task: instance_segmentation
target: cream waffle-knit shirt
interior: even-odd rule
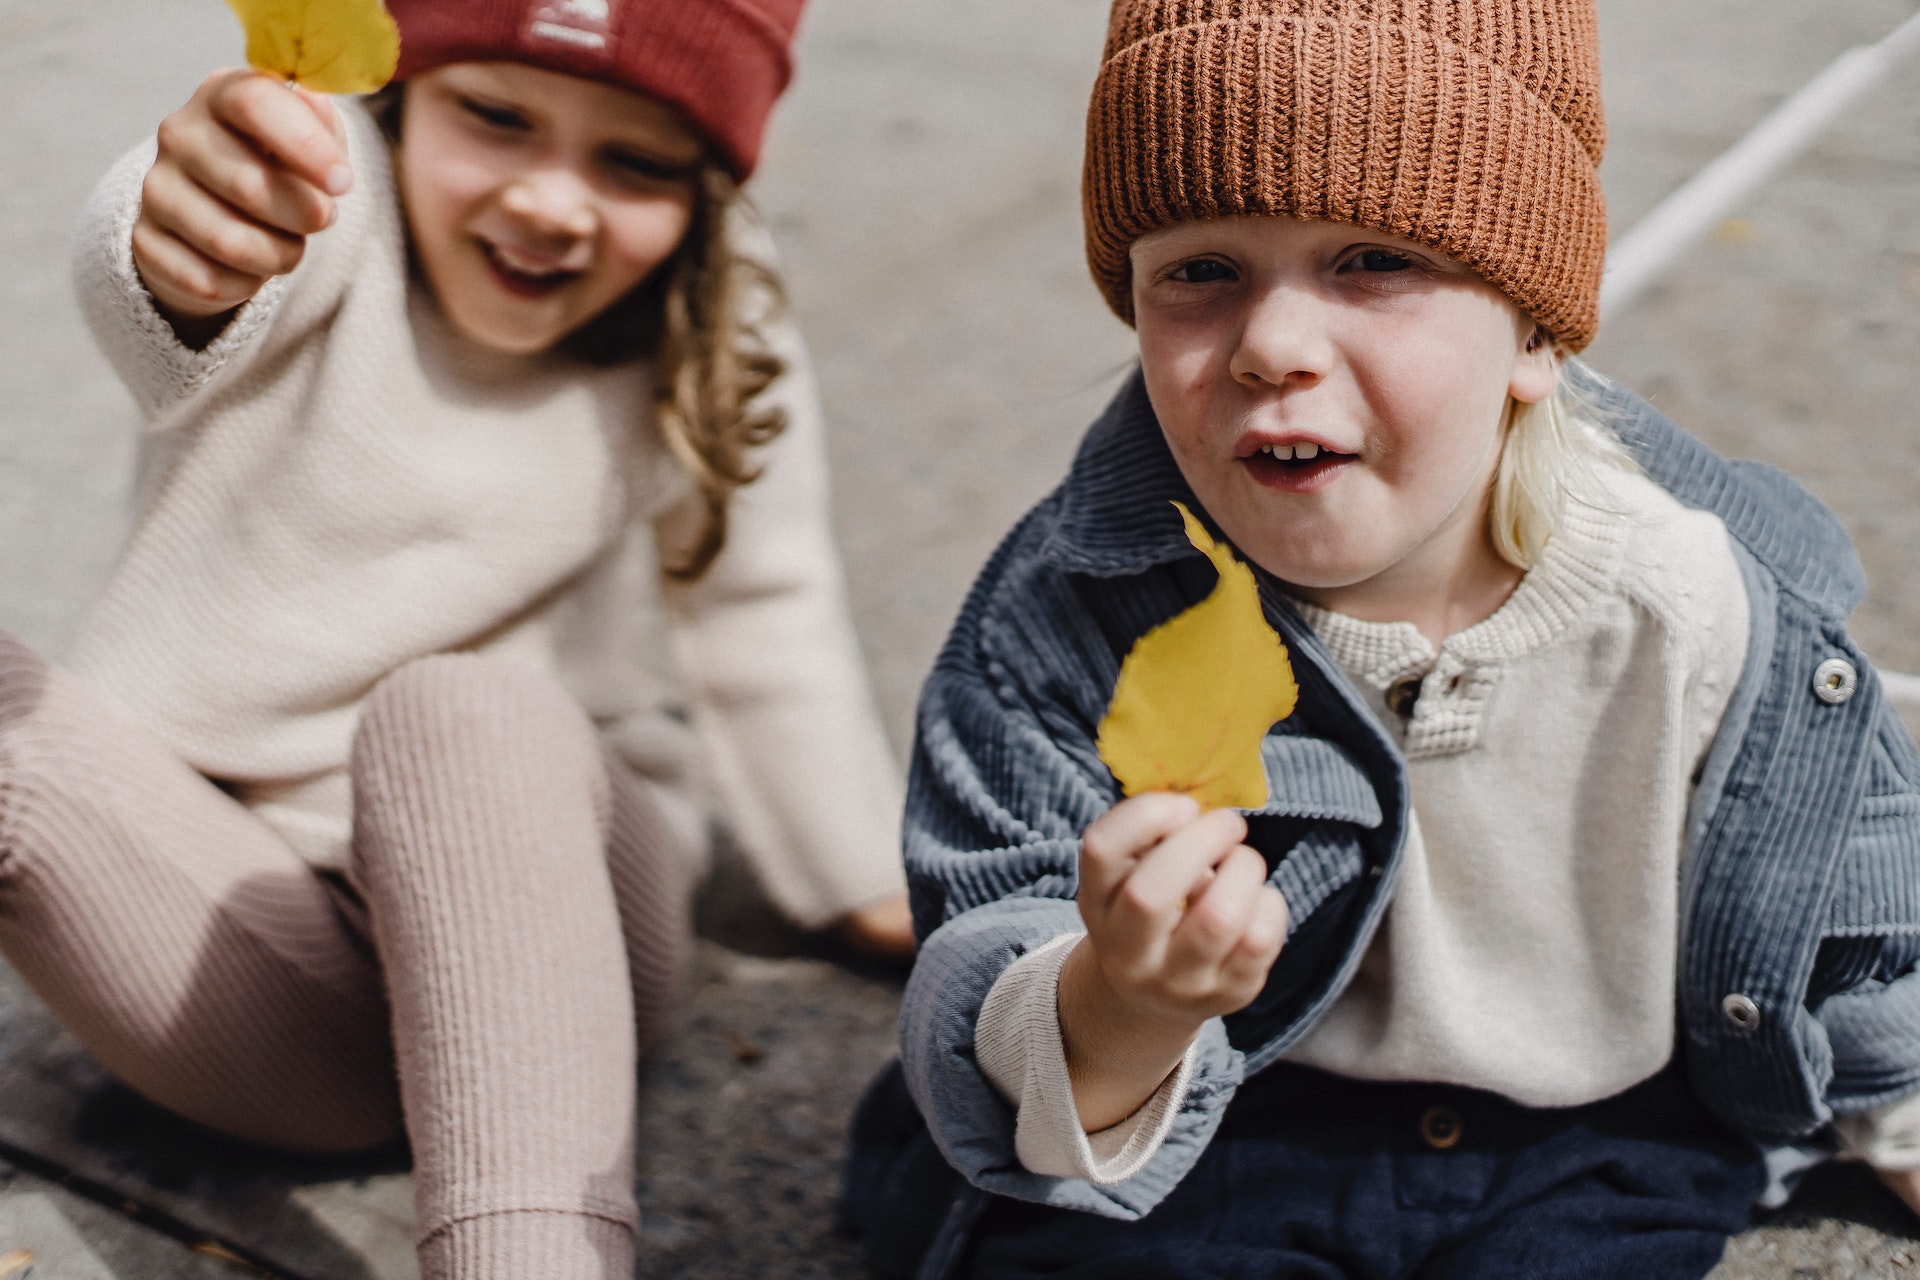
[[[380,679],[411,659],[448,650],[496,654],[555,676],[577,696],[619,755],[663,786],[690,852],[705,848],[693,760],[702,755],[730,822],[774,898],[801,924],[815,925],[901,889],[898,770],[878,722],[849,618],[829,524],[823,425],[803,348],[783,317],[768,326],[790,372],[769,392],[788,411],[788,430],[763,451],[764,476],[737,493],[726,551],[697,584],[662,583],[657,549],[690,528],[694,489],[653,426],[645,362],[600,369],[561,355],[501,356],[453,332],[411,272],[386,143],[362,108],[343,102],[358,184],[294,273],[271,281],[204,352],[185,348],[156,310],[132,266],[130,240],[152,144],[123,159],[97,190],[76,248],[81,309],[144,416],[135,518],[121,558],[68,654],[70,668],[260,814],[315,866],[341,867],[351,826],[348,752],[363,700]],[[735,230],[742,251],[772,262],[765,233],[743,221]]]

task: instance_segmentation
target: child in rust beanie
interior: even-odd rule
[[[904,958],[913,948],[898,857],[899,778],[867,688],[828,522],[823,421],[766,236],[739,197],[789,65],[801,0],[393,0],[404,49],[400,83],[369,102],[327,101],[250,71],[219,71],[106,179],[80,236],[76,273],[89,323],[145,414],[141,499],[123,555],[60,668],[0,633],[0,950],[105,1065],[152,1100],[213,1129],[279,1147],[342,1152],[407,1140],[414,1156],[419,1266],[426,1280],[632,1280],[635,1252],[635,1055],[666,1028],[691,963],[690,889],[706,847],[711,794],[775,902],[805,928],[840,927],[856,944]]]
[[[860,1120],[846,1205],[882,1270],[980,1277],[1702,1277],[1784,1172],[1843,1147],[1911,1197],[1920,1141],[1920,1033],[1905,1012],[1920,990],[1910,903],[1920,899],[1920,757],[1843,628],[1860,591],[1859,567],[1830,517],[1784,476],[1721,461],[1629,394],[1565,361],[1593,337],[1604,234],[1594,13],[1586,0],[1118,0],[1090,113],[1084,193],[1089,263],[1109,306],[1138,330],[1141,368],[1090,432],[1067,479],[1012,532],[975,587],[925,691],[907,812],[907,866],[923,948],[902,1011],[902,1067],[874,1090]],[[1175,502],[1191,508],[1251,566],[1299,683],[1298,705],[1261,743],[1269,797],[1258,809],[1205,811],[1181,794],[1123,795],[1095,740],[1121,664],[1137,638],[1207,596],[1218,576],[1187,538]],[[1236,681],[1200,659],[1192,680]]]

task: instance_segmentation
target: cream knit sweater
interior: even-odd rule
[[[558,355],[508,357],[479,348],[451,330],[411,273],[385,140],[357,104],[342,103],[359,184],[294,273],[271,281],[204,352],[186,349],[155,309],[132,266],[130,240],[152,144],[123,159],[98,189],[77,243],[76,282],[84,315],[144,415],[134,525],[118,564],[68,654],[71,669],[253,808],[315,866],[343,866],[353,805],[344,768],[363,700],[380,679],[420,655],[462,650],[505,656],[556,677],[580,700],[621,757],[668,788],[689,851],[705,849],[695,757],[701,753],[731,825],[775,900],[802,925],[816,925],[904,887],[898,854],[899,780],[866,684],[829,527],[823,426],[804,352],[789,322],[770,322],[790,372],[769,393],[788,411],[789,429],[765,450],[763,478],[738,492],[727,550],[697,584],[662,583],[655,543],[688,521],[693,488],[652,425],[645,364],[596,369]],[[764,232],[741,224],[741,249],[772,261]]]

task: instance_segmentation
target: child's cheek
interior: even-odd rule
[[[678,249],[690,227],[692,216],[690,200],[664,199],[622,210],[609,223],[608,254],[616,270],[638,282],[663,263]]]
[[[1156,409],[1169,419],[1182,417],[1207,401],[1218,379],[1225,375],[1224,360],[1216,342],[1204,328],[1157,316],[1144,316],[1139,328],[1142,365]]]

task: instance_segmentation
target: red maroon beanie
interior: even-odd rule
[[[387,0],[402,37],[398,80],[450,63],[470,61],[514,61],[633,89],[677,108],[714,145],[735,178],[743,180],[756,168],[767,117],[793,72],[790,49],[803,0]]]

